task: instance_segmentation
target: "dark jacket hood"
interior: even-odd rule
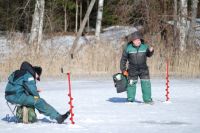
[[[29,62],[25,61],[21,64],[20,70],[22,71],[26,71],[29,72],[35,79],[35,71],[33,67]]]
[[[14,73],[13,81],[14,81],[23,76],[28,72],[35,78],[35,72],[33,67],[29,62],[25,61],[21,64],[21,65],[19,70],[16,70]]]

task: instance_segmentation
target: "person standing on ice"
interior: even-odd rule
[[[138,76],[140,78],[141,82],[142,93],[143,97],[143,101],[146,103],[151,103],[153,102],[151,96],[151,86],[149,72],[148,67],[146,61],[147,61],[147,57],[151,57],[152,56],[154,51],[153,47],[149,47],[148,45],[144,43],[143,38],[140,32],[138,31],[136,31],[128,36],[128,42],[125,47],[123,51],[120,63],[120,68],[122,72],[122,74],[128,77],[127,90],[127,98],[128,102],[133,102],[135,101],[136,89],[136,84],[138,80]],[[128,61],[128,66],[127,64]]]
[[[42,73],[42,68],[38,66],[32,66],[28,61],[27,63],[26,61],[21,64],[20,70],[17,70],[15,71],[9,76],[7,85],[5,91],[5,99],[9,102],[13,104],[18,104],[24,106],[32,107],[35,108],[41,113],[45,115],[50,117],[51,119],[55,119],[59,124],[64,122],[65,119],[67,119],[70,113],[68,110],[64,115],[59,114],[56,110],[43,99],[39,96],[36,85],[36,80],[40,81],[40,77]]]

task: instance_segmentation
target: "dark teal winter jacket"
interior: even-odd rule
[[[32,74],[28,71],[21,70],[17,70],[14,72],[9,76],[7,85],[5,91],[5,96],[6,100],[12,103],[19,104],[23,103],[23,100],[25,100],[26,96],[32,95],[30,96],[35,96],[39,97],[39,95],[37,91],[36,83],[35,79]]]

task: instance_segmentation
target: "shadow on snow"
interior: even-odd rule
[[[16,116],[9,116],[8,114],[3,118],[1,120],[9,123],[11,122],[18,123],[22,123],[20,122],[19,121]],[[50,120],[44,117],[45,118],[39,119],[34,123],[40,122],[45,123],[57,123],[55,122]],[[63,124],[64,124],[64,123],[63,122]]]
[[[127,99],[128,98],[116,97],[111,97],[113,98],[109,98],[108,100],[105,100],[113,103],[124,103],[128,102]],[[133,102],[140,103],[144,103],[141,101],[136,100]]]

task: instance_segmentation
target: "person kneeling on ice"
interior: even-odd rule
[[[21,64],[20,70],[17,70],[15,71],[9,76],[7,85],[5,91],[5,99],[12,104],[17,104],[23,106],[31,107],[32,109],[36,108],[39,112],[45,115],[50,117],[51,119],[55,119],[59,124],[63,123],[65,119],[67,119],[70,114],[70,112],[68,111],[64,114],[63,115],[59,114],[56,110],[43,99],[39,96],[36,85],[36,80],[40,81],[40,77],[42,72],[42,68],[38,66],[32,66],[28,61],[27,63],[26,61]],[[22,111],[17,109],[17,113],[19,113],[19,110]]]
[[[128,77],[127,88],[127,96],[128,102],[133,102],[135,101],[136,89],[136,85],[138,78],[138,76],[141,80],[141,85],[143,97],[143,101],[146,103],[151,103],[153,102],[151,96],[151,86],[149,72],[148,67],[146,62],[148,57],[152,56],[154,51],[153,47],[149,47],[148,45],[144,43],[141,33],[138,31],[136,31],[128,36],[128,45],[127,43],[123,51],[120,63],[120,68],[122,72],[122,74]],[[127,66],[127,61],[128,63],[128,69]]]

